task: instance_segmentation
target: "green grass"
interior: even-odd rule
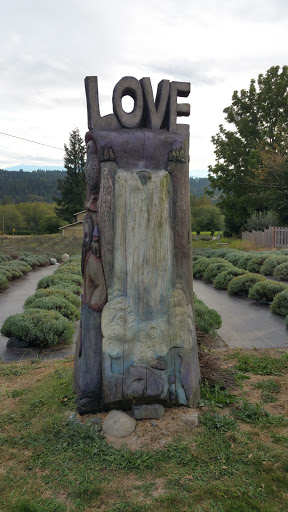
[[[257,375],[280,375],[288,370],[288,352],[284,352],[278,357],[272,357],[266,354],[260,356],[248,353],[236,352],[233,357],[235,357],[238,363],[235,365],[235,369],[241,372],[249,372],[253,373]]]
[[[278,398],[276,395],[280,392],[281,388],[281,384],[272,379],[268,379],[270,380],[263,380],[258,382],[253,385],[254,388],[257,389],[261,390],[261,398],[264,403],[274,402],[278,400]]]
[[[210,387],[204,383],[202,387],[202,397],[205,407],[200,409],[200,427],[190,431],[178,431],[178,436],[161,450],[139,449],[133,452],[124,447],[117,449],[112,447],[91,423],[79,424],[68,423],[67,418],[75,408],[74,395],[72,391],[72,364],[69,359],[65,361],[5,363],[0,364],[2,382],[9,391],[6,395],[0,396],[1,416],[0,446],[1,452],[0,459],[4,469],[0,483],[0,512],[92,512],[93,510],[143,512],[152,510],[156,512],[195,511],[237,511],[286,512],[288,504],[287,490],[288,480],[288,446],[287,425],[282,416],[274,416],[266,411],[262,404],[252,404],[248,401],[249,393],[239,399],[233,394],[217,385]],[[277,392],[272,379],[263,377],[262,389]],[[228,414],[221,414],[222,407],[229,408]]]

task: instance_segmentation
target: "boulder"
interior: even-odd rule
[[[136,425],[136,421],[127,414],[121,411],[116,410],[112,410],[107,416],[103,424],[103,432],[105,436],[109,436],[121,438],[124,438],[132,434],[135,429]]]

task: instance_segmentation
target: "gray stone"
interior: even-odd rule
[[[57,260],[54,258],[50,258],[50,260],[49,260],[51,265],[53,265],[57,264]]]
[[[81,422],[78,418],[76,413],[75,412],[73,413],[68,417],[67,422],[70,423],[74,423],[81,424]]]
[[[198,419],[198,415],[197,411],[194,411],[186,415],[183,415],[181,418],[184,424],[190,428],[191,429],[198,427],[199,423]]]
[[[6,347],[9,348],[25,348],[29,346],[29,342],[18,338],[16,337],[10,337],[8,340]]]
[[[94,417],[94,418],[89,419],[88,423],[92,424],[94,427],[95,425],[95,427],[97,431],[101,431],[102,429],[102,419],[98,417]]]
[[[61,256],[61,261],[64,262],[68,260],[69,259],[69,255],[66,253]]]
[[[150,422],[151,426],[156,427],[158,427],[158,423],[156,421],[152,421]]]
[[[103,432],[105,436],[109,436],[121,438],[124,438],[132,434],[135,429],[136,425],[136,421],[127,414],[121,411],[116,410],[112,410],[107,416],[103,424]]]
[[[145,405],[137,405],[132,407],[132,413],[135,419],[139,420],[140,419],[160,419],[164,417],[165,411],[163,405],[157,404],[149,404]]]

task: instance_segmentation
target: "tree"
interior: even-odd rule
[[[0,228],[2,233],[3,225],[3,217],[4,219],[4,233],[12,232],[13,228],[17,230],[21,229],[25,226],[23,217],[21,213],[18,209],[16,205],[12,204],[6,205],[0,205]]]
[[[282,71],[279,66],[273,66],[265,74],[258,75],[257,86],[255,79],[251,80],[249,90],[235,91],[232,97],[232,104],[223,111],[226,115],[225,119],[232,127],[231,131],[219,125],[219,132],[211,138],[215,147],[216,163],[214,167],[210,166],[208,177],[213,191],[206,190],[209,195],[213,195],[217,189],[219,195],[218,205],[225,216],[226,234],[238,234],[248,217],[255,211],[266,211],[269,207],[264,193],[259,194],[259,182],[255,179],[257,170],[263,167],[263,151],[274,151],[285,148],[287,138],[288,118],[288,66],[283,66]]]
[[[61,219],[54,214],[55,215],[45,215],[41,221],[40,225],[40,229],[41,233],[50,234],[55,233],[59,233],[59,228],[65,224]]]
[[[266,229],[270,226],[274,226],[279,224],[279,222],[278,218],[275,214],[275,213],[271,211],[267,211],[267,213],[258,212],[254,212],[247,220],[243,228],[246,231],[250,231],[252,232],[253,230],[258,231]]]
[[[264,150],[261,153],[262,164],[259,168],[255,170],[255,183],[259,194],[265,199],[267,207],[277,215],[278,219],[278,225],[288,226],[288,144],[287,144],[280,148]]]
[[[192,193],[190,196],[191,220],[191,230],[196,232],[198,235],[202,231],[208,231],[213,232],[217,230],[222,230],[223,226],[223,217],[217,206],[212,205],[211,201],[208,197],[204,195],[200,197],[195,197]]]
[[[73,217],[75,213],[84,209],[85,195],[85,189],[86,191],[84,168],[85,167],[86,151],[84,142],[80,135],[78,128],[76,128],[70,133],[69,140],[69,146],[64,144],[65,153],[64,160],[64,166],[67,172],[63,180],[58,180],[58,189],[61,195],[61,198],[55,198],[58,208],[56,208],[57,215],[68,222],[73,222]]]

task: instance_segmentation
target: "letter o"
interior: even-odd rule
[[[125,128],[135,128],[140,127],[143,113],[143,93],[142,88],[140,82],[136,78],[127,76],[122,78],[114,87],[112,102],[113,100],[113,111],[121,125]],[[127,95],[130,96],[134,101],[134,107],[132,111],[128,113],[123,110],[122,103],[122,98]]]

